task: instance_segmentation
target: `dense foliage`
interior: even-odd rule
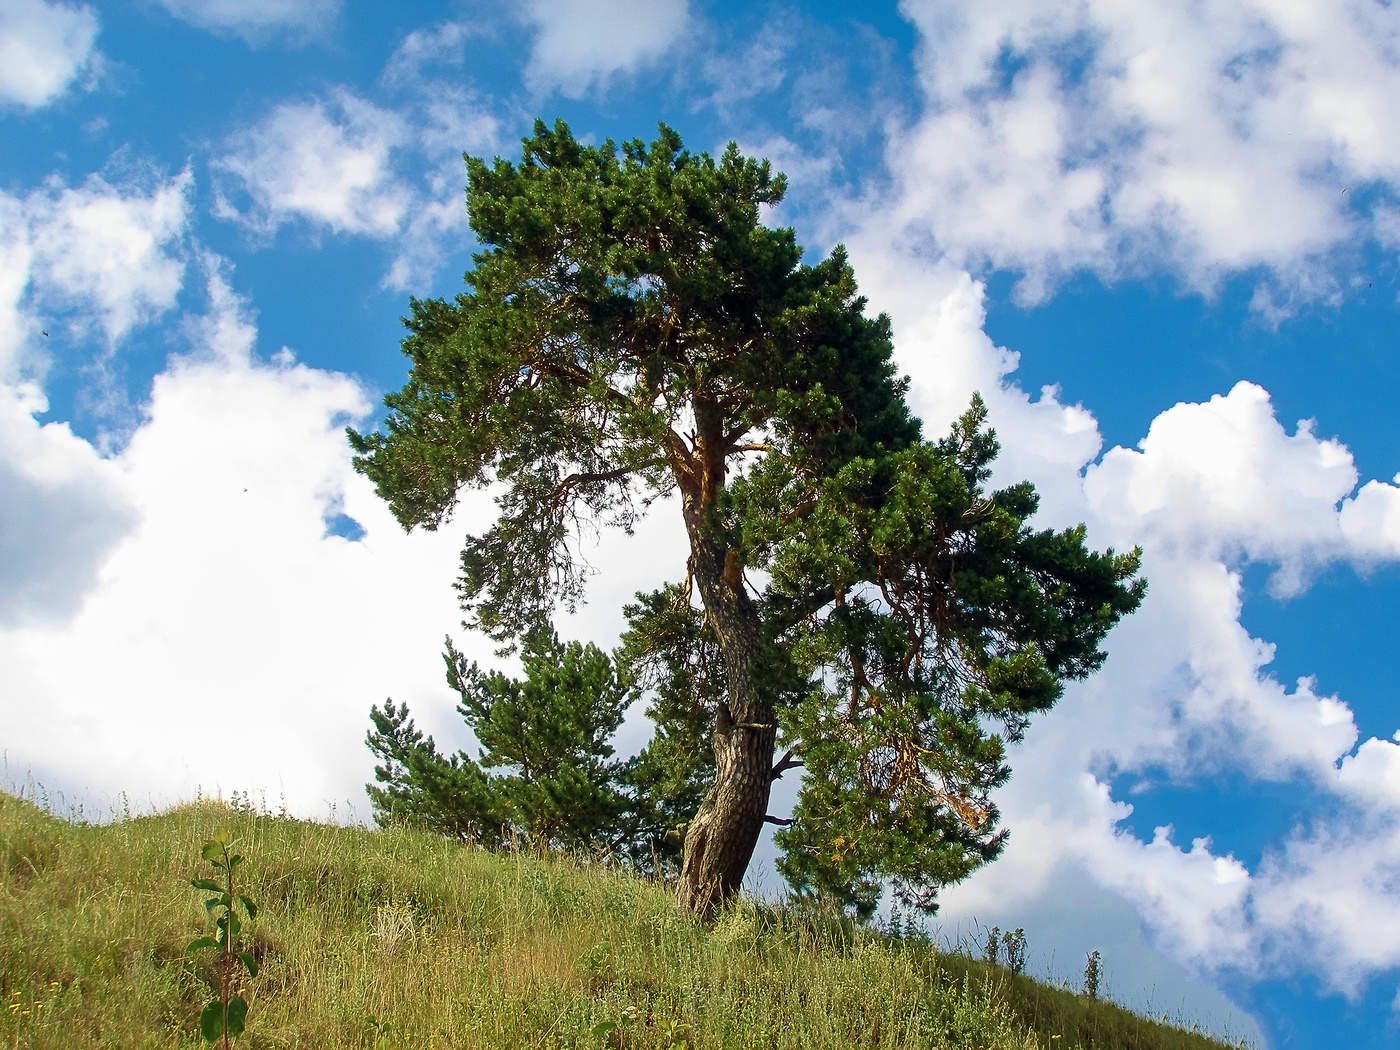
[[[564,644],[552,633],[531,635],[522,651],[525,679],[515,679],[468,662],[448,641],[445,656],[448,683],[460,697],[458,710],[480,746],[478,760],[461,751],[447,757],[414,725],[406,706],[387,701],[383,710],[373,707],[367,743],[382,763],[375,768],[377,784],[368,786],[376,817],[382,824],[409,823],[491,846],[517,841],[559,848],[623,846],[638,842],[643,835],[624,784],[633,765],[614,759],[611,740],[634,693],[626,680],[617,673],[610,658],[593,645]]]

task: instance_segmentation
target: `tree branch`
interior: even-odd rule
[[[595,472],[576,472],[563,479],[553,490],[550,497],[551,504],[558,506],[568,490],[576,488],[581,485],[593,482],[616,480],[650,467],[659,465],[664,461],[659,459],[634,466],[622,467],[607,471]]]
[[[774,824],[780,826],[790,826],[794,823],[793,819],[775,817],[771,815],[765,815],[764,822]]]
[[[785,526],[795,521],[816,509],[818,502],[815,498],[811,498],[804,501],[783,515],[780,523]]]
[[[771,780],[779,779],[789,768],[805,768],[805,763],[795,756],[796,747],[789,749],[784,755],[772,768],[770,775]]]

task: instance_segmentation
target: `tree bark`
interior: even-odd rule
[[[691,564],[705,610],[719,640],[726,667],[727,689],[717,712],[712,741],[715,756],[716,780],[689,827],[684,844],[678,903],[698,914],[705,916],[738,892],[764,824],[771,789],[776,727],[772,697],[755,675],[762,647],[759,614],[745,589],[736,554],[713,536],[706,516],[723,481],[724,464],[717,422],[697,404],[699,484],[682,487],[683,511],[691,547]]]

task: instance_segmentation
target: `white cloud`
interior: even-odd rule
[[[399,241],[397,251],[380,283],[389,290],[418,294],[430,284],[443,260],[449,245],[455,241],[459,247],[470,238],[463,190],[446,178],[434,178],[433,183],[434,196],[424,198],[415,206],[412,218]]]
[[[146,323],[173,306],[185,273],[181,242],[188,228],[192,175],[188,169],[168,179],[113,185],[100,176],[92,175],[79,187],[66,188],[54,179],[26,199],[33,264],[32,278],[45,305],[93,315],[110,345],[117,342],[138,325]]]
[[[48,406],[32,386],[0,388],[0,521],[0,628],[64,621],[76,613],[111,548],[134,525],[135,513],[93,446],[73,434],[66,423],[39,424],[32,418]]]
[[[1121,543],[1129,531],[1162,550],[1189,548],[1192,552],[1228,559],[1238,552],[1252,560],[1279,563],[1270,588],[1284,598],[1300,591],[1307,573],[1338,559],[1363,560],[1400,557],[1400,489],[1374,480],[1353,497],[1358,477],[1350,453],[1337,439],[1318,439],[1311,420],[1301,420],[1291,436],[1275,419],[1267,392],[1252,383],[1240,382],[1226,395],[1216,395],[1206,404],[1179,404],[1157,416],[1137,451],[1115,448],[1087,472],[1085,487],[1090,502],[1099,507]]]
[[[164,8],[176,17],[196,26],[213,31],[237,35],[251,44],[265,43],[274,39],[284,42],[288,39],[287,32],[292,31],[292,40],[298,42],[306,35],[323,31],[334,22],[341,8],[341,0],[159,0]]]
[[[94,50],[99,25],[97,16],[89,6],[61,3],[46,3],[41,0],[8,0],[0,9],[0,101],[32,109],[47,105],[64,92],[75,79],[94,66],[99,57]]]
[[[1344,989],[1400,963],[1388,942],[1353,947],[1368,909],[1381,932],[1400,922],[1400,906],[1381,891],[1400,866],[1400,838],[1392,830],[1400,804],[1400,746],[1388,740],[1362,739],[1346,699],[1320,694],[1310,678],[1286,687],[1271,674],[1274,646],[1242,625],[1242,571],[1250,564],[1270,565],[1275,596],[1298,594],[1329,563],[1367,568],[1400,560],[1400,486],[1376,480],[1360,486],[1353,457],[1340,439],[1319,436],[1307,420],[1288,430],[1278,421],[1266,390],[1247,382],[1198,403],[1177,404],[1160,413],[1137,448],[1102,453],[1095,419],[1083,407],[1063,404],[1052,386],[1033,399],[1016,384],[1017,353],[994,344],[985,334],[984,288],[943,256],[920,254],[920,240],[888,235],[886,202],[875,201],[849,246],[871,308],[891,312],[901,367],[913,377],[913,405],[935,437],[980,389],[1003,444],[994,483],[1033,479],[1042,498],[1039,522],[1048,526],[1087,521],[1092,546],[1144,546],[1148,598],[1109,638],[1107,665],[1089,681],[1073,684],[1055,710],[1035,723],[1012,757],[1013,779],[997,797],[1012,836],[1003,858],[944,895],[942,922],[1012,921],[1033,937],[1064,919],[1052,885],[1068,867],[1134,905],[1153,945],[1199,974],[1232,967],[1278,973],[1310,971]],[[1132,807],[1113,795],[1125,774],[1184,788],[1223,775],[1297,786],[1299,830],[1266,846],[1264,863],[1248,863],[1203,838],[1179,844],[1170,828],[1142,840],[1128,826]],[[1334,876],[1358,904],[1331,901],[1311,914],[1302,906]],[[1303,819],[1310,803],[1335,816],[1336,827],[1370,828],[1373,834],[1343,834]]]
[[[398,232],[413,204],[413,191],[395,171],[390,154],[407,141],[401,118],[341,89],[327,101],[282,104],[259,123],[231,137],[227,152],[213,164],[218,174],[216,212],[222,218],[235,219],[266,235],[285,223],[300,219],[333,232],[388,237]],[[242,208],[234,200],[237,189],[248,197]]]
[[[35,344],[39,333],[35,320],[24,304],[33,262],[33,246],[28,230],[29,223],[24,200],[0,192],[0,383],[16,382],[24,373],[42,370],[45,359]]]
[[[1372,182],[1400,188],[1400,140],[1384,131],[1400,120],[1400,22],[1388,6],[1357,0],[1327,8],[1259,0],[1145,8],[1103,0],[1054,7],[1020,2],[954,8],[921,0],[907,0],[901,7],[925,39],[919,69],[926,109],[908,135],[892,138],[889,167],[904,182],[896,216],[908,228],[921,229],[959,264],[1022,270],[1021,298],[1037,301],[1070,272],[1088,268],[1110,279],[1166,266],[1196,288],[1210,293],[1225,275],[1266,267],[1279,287],[1260,304],[1286,313],[1289,301],[1337,295],[1336,279],[1318,277],[1318,263],[1351,252],[1374,223],[1385,237],[1385,215],[1366,215],[1341,191]]]
[[[99,175],[89,176],[80,186],[68,187],[56,175],[21,197],[0,192],[0,359],[0,385],[42,378],[53,356],[72,356],[67,349],[91,330],[101,333],[106,345],[99,357],[109,353],[136,327],[154,320],[174,305],[184,277],[184,238],[188,229],[192,177],[187,170],[166,179],[152,173],[111,182]]]
[[[1259,873],[1253,903],[1257,923],[1269,932],[1269,962],[1275,969],[1292,970],[1299,957],[1314,956],[1327,962],[1319,974],[1327,987],[1354,996],[1374,974],[1400,968],[1400,908],[1396,904],[1395,884],[1400,878],[1400,822],[1375,818],[1327,823],[1292,835],[1282,850],[1268,858]]]
[[[508,152],[511,144],[503,134],[499,107],[472,88],[461,73],[470,40],[486,31],[468,23],[450,21],[408,32],[386,63],[379,81],[400,97],[399,113],[412,141],[408,144],[426,163],[410,216],[396,242],[398,248],[381,285],[396,291],[417,292],[429,284],[451,250],[461,251],[472,244],[466,213],[464,153],[488,157]]]
[[[659,64],[684,33],[690,18],[689,0],[530,0],[522,16],[536,31],[526,73],[527,83],[536,91],[558,90],[568,97],[580,98],[596,88],[604,88],[616,77]]]
[[[761,29],[742,49],[735,49],[730,41],[718,41],[708,50],[703,62],[704,75],[713,88],[705,100],[692,105],[697,110],[703,105],[713,106],[726,121],[737,105],[777,89],[789,78],[788,59],[798,39],[797,29],[792,20],[779,15],[775,18],[766,19]]]
[[[465,22],[448,21],[434,26],[417,29],[408,33],[395,49],[381,73],[381,81],[388,85],[413,84],[422,80],[424,68],[436,64],[460,67],[465,62],[467,41],[476,33],[475,27]]]
[[[154,320],[174,305],[184,277],[183,239],[187,228],[191,179],[187,171],[169,178],[116,184],[94,175],[77,187],[65,187],[55,177],[23,197],[0,195],[0,444],[0,626],[59,621],[76,613],[110,550],[133,526],[137,512],[97,451],[62,422],[38,423],[34,418],[49,408],[38,382],[56,357],[73,367],[105,361],[134,328]],[[85,362],[70,349],[73,343],[87,350],[86,333],[92,328],[102,335],[105,346]]]
[[[315,230],[391,241],[395,251],[381,283],[392,290],[417,291],[430,282],[450,250],[469,244],[462,152],[490,155],[501,148],[501,123],[490,106],[466,86],[425,72],[425,65],[442,60],[468,33],[451,22],[435,32],[411,32],[388,63],[383,80],[399,93],[400,104],[392,109],[376,106],[343,88],[332,91],[328,100],[282,104],[258,123],[229,137],[223,155],[213,163],[216,187],[215,215],[239,223],[261,237],[271,237],[282,225],[302,221]]]
[[[362,421],[370,406],[366,390],[347,375],[305,367],[284,351],[267,363],[253,352],[255,333],[246,310],[215,267],[209,277],[210,313],[191,329],[195,348],[156,377],[144,422],[120,454],[100,460],[69,436],[71,459],[138,513],[135,523],[105,559],[76,612],[57,622],[0,625],[0,661],[7,667],[3,704],[9,768],[54,778],[46,786],[99,803],[125,789],[138,804],[165,804],[203,791],[264,790],[274,806],[283,791],[294,813],[325,817],[327,803],[350,801],[365,815],[362,790],[372,763],[362,743],[369,706],[391,695],[410,702],[426,726],[443,736],[440,638],[460,620],[452,587],[462,527],[405,535],[366,481],[352,471],[343,424]],[[356,543],[327,532],[326,519],[343,512],[366,530]],[[211,747],[233,723],[230,747]]]

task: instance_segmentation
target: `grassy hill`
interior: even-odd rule
[[[987,1050],[1203,1050],[1224,1045],[921,943],[904,943],[844,924],[741,902],[707,928],[676,910],[663,886],[571,861],[487,853],[419,833],[324,826],[199,802],[156,816],[91,827],[60,820],[17,798],[0,795],[0,1045],[38,1048],[195,1047],[198,1011],[216,982],[211,954],[188,955],[184,947],[211,927],[190,877],[207,874],[198,850],[220,827],[228,827],[247,859],[240,871],[260,912],[243,934],[263,968],[246,992],[251,1006],[241,1047],[430,1048],[462,1047],[767,1048],[930,1047]]]

